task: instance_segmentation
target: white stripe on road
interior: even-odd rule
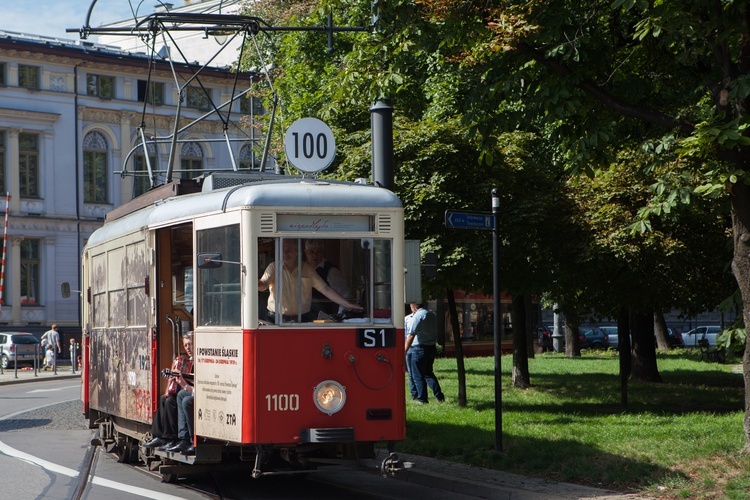
[[[26,393],[28,394],[46,392],[53,392],[70,389],[75,388],[80,388],[80,384],[77,385],[64,387],[49,389],[40,389],[29,391]]]
[[[79,471],[55,464],[48,461],[23,452],[13,448],[0,441],[0,452],[6,455],[40,467],[46,470],[59,474],[74,478],[79,476]],[[126,492],[147,498],[158,500],[184,500],[183,497],[176,496],[130,485],[98,477],[92,477],[91,484]]]
[[[80,472],[48,461],[13,448],[1,441],[0,442],[0,453],[10,456],[52,472],[74,478],[80,476]],[[92,484],[123,491],[147,498],[158,500],[184,500],[184,498],[167,494],[114,481],[96,477],[92,477],[91,482]],[[44,405],[38,407],[29,409],[0,417],[0,420],[7,420],[13,418],[14,416],[54,405]]]
[[[48,461],[20,451],[9,446],[0,440],[0,453],[19,459],[28,463],[33,464],[55,473],[65,475],[71,477],[77,477],[79,472],[69,468],[52,463]]]

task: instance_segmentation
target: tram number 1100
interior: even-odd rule
[[[288,411],[299,411],[299,394],[268,394],[265,396],[267,403],[267,411],[271,412]]]

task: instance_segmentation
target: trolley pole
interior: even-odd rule
[[[499,251],[500,247],[499,222],[499,190],[495,188],[491,190],[492,212],[494,217],[493,238],[493,285],[494,331],[494,353],[495,413],[495,450],[499,452],[502,451],[502,404],[501,353],[502,323],[500,289]]]

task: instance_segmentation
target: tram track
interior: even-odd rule
[[[91,486],[96,483],[95,476],[92,472],[95,468],[97,461],[101,459],[105,456],[109,456],[109,458],[116,459],[114,454],[105,450],[101,446],[94,444],[90,444],[86,451],[79,472],[77,486],[71,498],[73,500],[82,500],[90,490]],[[208,500],[225,500],[220,483],[213,474],[205,474],[211,479],[202,484],[199,482],[195,483],[183,482],[178,485],[179,488],[192,491],[201,495]],[[140,462],[136,463],[123,463],[119,466],[127,466],[134,470],[147,475],[161,482],[162,478],[161,474],[157,471],[151,470],[145,464]]]

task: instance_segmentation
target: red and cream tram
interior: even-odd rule
[[[215,464],[246,463],[252,477],[282,471],[309,470],[323,464],[358,463],[374,458],[377,443],[387,446],[405,437],[403,325],[404,313],[404,236],[402,204],[391,191],[363,183],[349,183],[276,175],[232,172],[212,174],[201,181],[179,181],[162,186],[109,214],[102,228],[92,234],[83,253],[83,409],[101,444],[117,452],[121,461],[141,460],[161,471],[165,480]],[[168,381],[159,375],[181,351],[180,334],[191,330],[194,336],[194,456],[142,447],[148,439],[157,402]],[[269,291],[260,291],[259,281],[272,262],[282,262],[284,246],[295,246],[300,266],[304,261],[307,242],[312,242],[340,272],[350,302],[360,306],[356,313],[305,297],[305,276],[290,284],[277,266],[273,315],[269,315]],[[393,454],[378,465],[384,473],[398,469],[401,465]],[[316,314],[303,316],[306,300]]]

